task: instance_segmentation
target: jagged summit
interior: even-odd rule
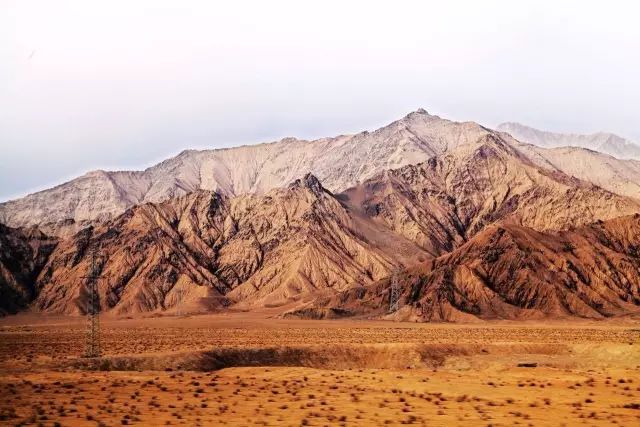
[[[425,122],[429,122],[435,120],[442,120],[442,118],[436,115],[430,114],[425,108],[420,108],[407,114],[398,122],[406,123]]]
[[[414,116],[419,116],[421,115],[426,116],[430,116],[430,115],[426,109],[422,108],[418,108],[418,109],[407,114],[405,117],[406,118]]]
[[[320,194],[325,190],[320,182],[316,176],[310,173],[308,173],[303,176],[305,177],[296,180],[289,184],[289,188],[306,188],[310,190],[315,194]]]

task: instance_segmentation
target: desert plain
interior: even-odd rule
[[[382,425],[549,425],[612,425],[631,426],[640,424],[640,325],[637,320],[524,322],[486,322],[474,324],[417,323],[361,320],[307,320],[275,318],[267,311],[255,313],[231,313],[208,315],[101,319],[101,359],[83,359],[85,320],[80,317],[61,317],[24,314],[0,319],[0,425],[62,426],[173,425],[351,426]]]

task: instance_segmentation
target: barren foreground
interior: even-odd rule
[[[81,319],[14,317],[0,319],[0,424],[85,425],[375,425],[415,424],[420,425],[637,425],[640,421],[640,326],[636,323],[588,323],[447,325],[380,322],[310,321],[267,319],[265,314],[160,318],[103,321],[103,360],[88,361],[77,358],[82,354],[84,325]]]

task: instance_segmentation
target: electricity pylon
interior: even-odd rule
[[[86,312],[87,316],[87,323],[85,347],[85,357],[90,358],[95,358],[100,357],[101,352],[100,343],[100,324],[99,320],[100,306],[100,302],[98,290],[98,281],[100,277],[100,270],[97,263],[95,249],[91,253],[91,259],[88,274],[85,278],[88,296],[88,300]]]
[[[398,281],[398,270],[394,269],[391,279],[390,287],[389,300],[389,313],[393,313],[399,309],[400,295],[400,289]]]

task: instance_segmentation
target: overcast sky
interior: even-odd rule
[[[148,1],[56,1],[1,0],[0,9],[0,201],[63,182],[89,170],[143,168],[187,148],[212,148],[274,140],[286,136],[310,138],[377,128],[420,107],[449,119],[477,121],[492,127],[503,121],[517,121],[547,130],[580,132],[611,131],[640,142],[640,8],[635,1],[409,1],[230,2]]]

